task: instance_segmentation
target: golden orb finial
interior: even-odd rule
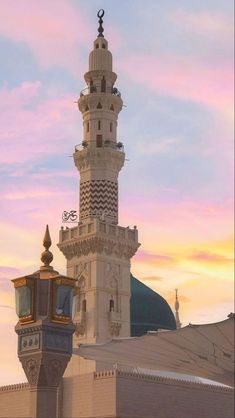
[[[41,254],[41,260],[44,264],[45,265],[41,267],[44,269],[47,268],[52,269],[52,266],[50,266],[50,262],[51,263],[53,259],[53,255],[49,250],[49,249],[51,245],[52,244],[48,225],[46,225],[46,229],[43,241],[43,246],[45,247],[45,251]]]

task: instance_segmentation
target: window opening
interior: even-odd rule
[[[100,102],[99,102],[97,106],[97,109],[102,109],[102,106]]]
[[[102,135],[97,135],[96,138],[96,146],[98,147],[102,147]]]
[[[98,124],[98,130],[101,130],[101,121],[99,119]]]
[[[110,132],[112,132],[112,122],[110,122]]]
[[[87,307],[86,300],[85,298],[82,302],[82,311],[85,312],[86,312]]]
[[[87,122],[87,132],[89,132],[89,122]]]
[[[105,92],[106,90],[106,80],[104,76],[103,77],[101,81],[101,92]]]
[[[109,304],[109,308],[110,312],[113,312],[114,310],[114,303],[113,296],[110,300]]]

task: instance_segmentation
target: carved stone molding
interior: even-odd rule
[[[121,328],[121,323],[117,322],[115,322],[111,321],[109,326],[110,328],[110,332],[111,336],[117,336],[115,337],[119,336]]]
[[[90,253],[103,253],[106,255],[112,255],[119,258],[123,258],[129,260],[136,252],[139,246],[139,243],[128,243],[124,244],[104,237],[93,236],[87,238],[64,242],[58,244],[58,246],[68,260],[69,260],[76,256],[77,257],[86,256]]]
[[[22,365],[30,386],[34,386],[37,384],[38,380],[40,364],[40,360],[38,359],[32,358],[28,358],[30,359],[22,360]]]
[[[34,355],[36,356],[22,358],[20,359],[27,378],[29,383],[31,387],[36,387],[34,386],[43,387],[50,386],[57,387],[60,382],[68,362],[70,357],[63,354],[49,354],[49,353],[43,356],[41,355]]]

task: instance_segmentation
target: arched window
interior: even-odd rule
[[[86,299],[83,299],[82,304],[82,311],[85,312],[86,312],[86,307],[87,309],[86,303]]]
[[[103,42],[102,47],[104,50],[105,48],[105,44]]]
[[[112,132],[112,122],[110,122],[110,132]]]
[[[98,130],[101,130],[101,121],[99,119],[98,124]]]
[[[96,44],[96,49],[100,48],[99,47],[99,44]]]
[[[114,310],[114,301],[112,296],[109,303],[109,308],[110,312],[113,312]]]
[[[111,104],[110,109],[110,110],[114,111],[114,107],[113,104]]]
[[[100,102],[99,102],[97,106],[97,109],[102,109],[102,106]]]

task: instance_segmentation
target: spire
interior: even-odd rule
[[[46,225],[46,229],[43,241],[43,246],[45,247],[45,251],[41,254],[41,261],[45,264],[40,268],[44,270],[47,269],[53,269],[53,267],[49,264],[51,263],[53,259],[53,255],[49,250],[49,249],[51,245],[52,244],[48,225]]]
[[[179,308],[178,293],[178,289],[175,289],[175,311],[176,327],[177,329],[181,328],[181,323],[179,317]]]
[[[97,14],[97,16],[99,19],[98,35],[98,37],[104,37],[103,33],[104,31],[102,24],[103,24],[103,20],[102,17],[103,17],[105,12],[104,11],[103,9],[100,9]]]

